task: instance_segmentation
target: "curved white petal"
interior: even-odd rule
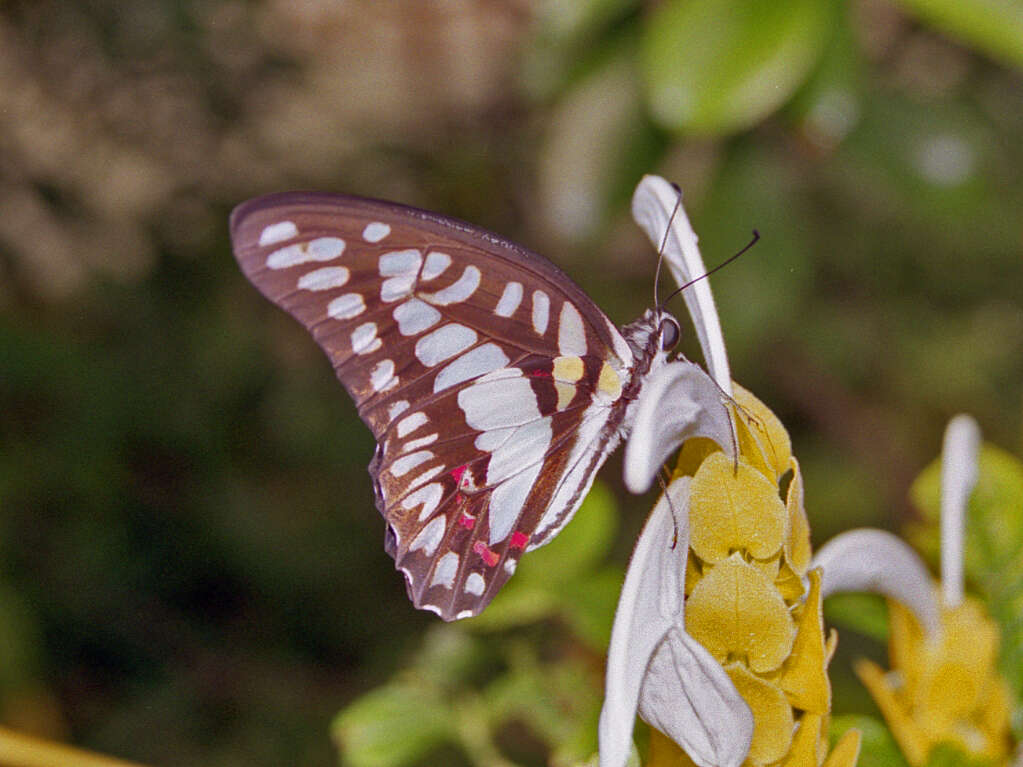
[[[695,436],[709,437],[734,459],[735,451],[735,438],[730,414],[722,402],[722,392],[715,383],[699,366],[687,361],[678,361],[667,364],[656,372],[645,382],[637,405],[630,438],[626,445],[623,468],[626,486],[635,494],[647,491],[665,459],[685,440]]]
[[[929,634],[939,630],[939,611],[932,586],[932,581],[924,563],[913,549],[894,534],[877,529],[856,529],[837,535],[818,550],[812,561],[811,567],[822,567],[822,598],[841,592],[873,592],[895,599],[912,611]]]
[[[599,726],[600,767],[622,767],[627,761],[640,691],[647,665],[655,650],[669,630],[677,623],[681,626],[684,615],[684,576],[688,544],[689,478],[680,478],[672,483],[653,509],[639,537],[627,571],[613,625],[606,669],[606,693]]]
[[[978,456],[981,437],[979,427],[974,419],[967,415],[956,415],[948,424],[944,438],[942,454],[941,489],[941,575],[943,601],[947,607],[956,607],[963,601],[963,571],[965,518],[969,497],[976,483],[978,474]]]
[[[659,176],[647,175],[639,182],[632,200],[632,215],[659,252],[664,242],[664,258],[679,286],[705,274],[706,270],[699,252],[696,235],[681,204],[680,193],[668,182]],[[731,396],[731,378],[724,341],[709,282],[704,278],[689,287],[682,293],[696,329],[707,366],[712,376],[724,392]],[[670,220],[672,229],[665,239]]]
[[[724,669],[703,646],[677,626],[672,628],[658,647],[647,669],[640,696],[639,713],[645,721],[673,739],[701,767],[739,767],[747,756],[753,735],[754,721],[750,708],[739,694]]]

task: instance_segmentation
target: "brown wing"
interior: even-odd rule
[[[404,574],[415,605],[432,609],[448,620],[480,612],[511,573],[523,549],[545,542],[572,516],[600,463],[617,441],[613,413],[633,359],[627,343],[601,311],[559,269],[540,257],[468,224],[391,203],[322,194],[290,193],[248,201],[232,213],[231,231],[235,254],[244,272],[263,293],[306,325],[325,352],[379,444],[371,467],[379,509],[388,523],[387,548]]]

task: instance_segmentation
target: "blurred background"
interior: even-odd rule
[[[438,620],[413,609],[387,555],[366,469],[374,445],[317,346],[295,322],[263,300],[235,268],[225,224],[232,206],[261,193],[302,187],[392,199],[473,221],[546,255],[571,275],[620,325],[651,305],[655,253],[629,218],[628,198],[643,172],[657,172],[680,184],[708,265],[739,251],[756,227],[763,238],[751,252],[712,279],[736,378],[775,410],[789,429],[803,469],[815,544],[852,525],[899,528],[916,514],[906,495],[913,478],[938,452],[946,419],[960,410],[976,415],[987,439],[1018,455],[1023,447],[1023,11],[1018,3],[974,0],[662,0],[96,0],[0,2],[0,723],[148,763],[214,765],[337,764],[329,729],[334,715],[417,659],[438,657]],[[602,472],[602,564],[610,605],[635,535],[653,501],[623,492],[618,458]],[[884,655],[881,644],[845,633],[836,668],[836,712],[870,709],[848,669],[850,653]],[[563,630],[552,645],[548,628],[518,627],[515,642],[540,642],[547,658],[581,657],[583,675],[600,676],[600,628],[587,653]],[[526,748],[523,763],[546,763],[551,750],[519,721],[503,738]],[[464,748],[440,756],[409,755],[425,764],[465,764]],[[458,633],[481,653],[504,637]],[[690,332],[684,351],[700,359]]]

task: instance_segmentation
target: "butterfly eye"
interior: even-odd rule
[[[673,317],[665,317],[662,321],[660,325],[661,340],[662,350],[668,351],[675,347],[680,339],[681,333],[679,324]]]

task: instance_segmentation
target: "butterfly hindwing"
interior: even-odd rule
[[[412,601],[449,619],[477,614],[509,577],[523,551],[547,541],[572,516],[600,464],[617,442],[621,392],[634,358],[629,346],[607,318],[569,278],[546,260],[496,236],[452,219],[389,203],[333,195],[290,193],[259,198],[239,206],[231,217],[234,251],[245,273],[265,295],[301,321],[321,345],[379,444],[371,466],[378,507],[388,524],[387,547],[405,576]]]

